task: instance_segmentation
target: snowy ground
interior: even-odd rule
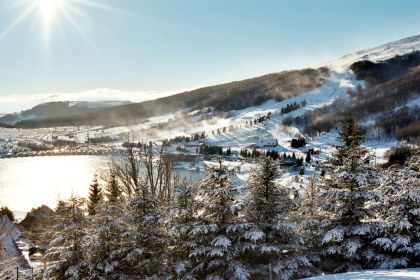
[[[368,280],[411,280],[420,279],[420,268],[415,269],[411,269],[391,270],[371,270],[356,272],[352,272],[340,274],[335,274],[316,277],[306,278],[308,280]]]

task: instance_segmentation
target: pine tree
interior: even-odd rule
[[[242,224],[238,221],[235,197],[237,190],[230,179],[233,172],[223,165],[219,158],[219,165],[208,169],[200,185],[200,206],[197,212],[197,220],[191,231],[190,235],[196,246],[191,252],[190,257],[193,261],[193,267],[191,271],[195,279],[249,279],[249,273],[241,262],[236,259],[236,253],[235,246],[238,234],[242,228]]]
[[[102,199],[102,191],[97,180],[97,177],[95,176],[91,185],[90,184],[88,199],[87,208],[88,206],[88,211],[89,215],[95,215],[97,211],[97,206]]]
[[[287,279],[294,277],[298,269],[303,267],[303,264],[308,265],[308,259],[296,257],[295,253],[299,246],[300,240],[296,225],[289,220],[288,215],[288,210],[292,205],[289,195],[289,191],[285,188],[278,185],[276,181],[281,174],[278,164],[269,157],[263,157],[251,174],[248,183],[249,193],[247,197],[247,202],[245,215],[245,219],[247,223],[246,229],[241,236],[241,245],[240,250],[249,270],[253,272],[253,278],[258,279],[267,279],[269,274],[269,270],[272,266],[272,271],[276,276],[276,278]]]
[[[298,206],[294,211],[293,215],[294,219],[299,225],[299,231],[304,240],[304,249],[299,252],[299,254],[309,259],[315,265],[311,266],[307,272],[312,275],[321,273],[322,272],[319,268],[321,245],[321,241],[324,233],[323,226],[325,219],[320,210],[324,202],[322,197],[319,194],[320,190],[324,187],[324,179],[315,175],[310,178],[306,188],[301,187],[302,191],[298,202]]]
[[[161,276],[167,274],[167,267],[163,265],[167,260],[167,254],[166,250],[168,245],[164,221],[165,214],[162,203],[157,196],[152,194],[149,189],[144,186],[140,186],[135,192],[132,197],[128,199],[127,206],[126,229],[122,236],[122,243],[121,247],[126,251],[125,256],[122,260],[122,268],[128,278],[133,277],[141,277],[144,279]]]
[[[7,206],[1,207],[0,205],[0,217],[4,215],[7,215],[11,222],[14,222],[15,220],[14,214]]]
[[[308,151],[305,158],[305,162],[310,163],[311,161],[311,153],[312,152]]]
[[[116,173],[112,170],[111,170],[108,177],[107,182],[106,188],[106,192],[105,192],[107,200],[112,203],[115,203],[120,200],[121,196],[121,190],[120,190],[116,176]]]
[[[380,190],[385,197],[385,201],[379,205],[380,214],[376,229],[374,236],[373,244],[377,247],[375,257],[371,259],[374,267],[384,269],[389,269],[405,267],[416,267],[420,265],[420,181],[420,156],[413,156],[405,167],[395,165],[390,167],[387,171],[387,180],[381,185]]]
[[[53,226],[51,230],[52,240],[49,245],[45,258],[47,260],[52,264],[46,272],[46,276],[55,279],[82,279],[85,274],[83,267],[84,252],[83,241],[86,237],[86,226],[84,208],[85,200],[77,197],[73,197],[66,201],[59,201],[53,219]]]
[[[300,167],[299,175],[301,176],[305,175],[305,170],[303,166],[301,169]]]
[[[198,205],[195,199],[197,194],[197,186],[188,182],[184,179],[176,189],[174,202],[170,210],[170,219],[167,225],[168,227],[167,231],[168,231],[170,247],[170,257],[169,261],[171,268],[172,274],[171,276],[176,279],[190,279],[194,277],[191,273],[192,266],[192,262],[190,258],[190,254],[196,246],[194,240],[190,238],[191,231],[195,224],[195,217]]]
[[[360,133],[360,129],[352,120],[347,120],[343,125],[343,129],[339,139],[343,142],[342,146],[337,147],[337,151],[332,161],[338,166],[331,174],[331,178],[327,180],[325,187],[321,192],[325,202],[323,205],[323,214],[326,218],[322,243],[322,253],[325,257],[324,261],[331,260],[330,267],[326,268],[335,271],[346,271],[359,270],[363,268],[367,259],[371,258],[372,252],[369,240],[372,229],[372,225],[366,221],[370,219],[375,214],[365,204],[369,202],[377,197],[373,190],[378,184],[378,173],[373,167],[368,164],[369,160],[369,156],[366,149],[361,146],[363,137]]]
[[[106,202],[102,200],[99,202],[98,209],[95,215],[87,217],[88,224],[86,231],[88,236],[85,240],[85,247],[84,262],[89,276],[83,279],[119,279],[125,272],[121,262],[128,250],[123,243],[124,230],[128,228],[125,220],[123,208],[121,204],[116,202]]]
[[[343,158],[349,157],[351,152],[353,151],[352,147],[360,148],[363,141],[364,141],[364,137],[361,128],[356,124],[351,117],[343,122],[341,130],[339,134],[339,139],[344,145],[336,147],[337,151],[334,158],[331,160],[332,164],[339,165],[343,165]],[[365,156],[368,152],[364,149],[358,149],[356,152],[360,153],[354,156],[358,157]]]

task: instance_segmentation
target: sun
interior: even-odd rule
[[[51,23],[52,20],[63,6],[65,1],[66,0],[36,0],[37,5],[41,13],[41,15],[44,21]]]
[[[65,4],[65,0],[35,0],[36,2],[37,7],[39,10],[43,23],[44,27],[44,31],[48,33],[52,23],[55,17],[57,16],[61,9],[63,9]]]
[[[81,20],[91,20],[87,12],[94,9],[101,10],[107,12],[126,13],[125,11],[103,3],[105,0],[12,0],[9,5],[3,6],[0,5],[0,14],[2,9],[9,11],[15,9],[19,9],[20,10],[10,24],[6,25],[4,29],[0,29],[0,40],[2,40],[18,26],[24,23],[28,23],[27,18],[33,18],[38,19],[42,25],[45,43],[49,44],[50,42],[51,33],[54,25],[61,25],[60,22],[66,23],[73,27],[82,37],[88,44],[91,44],[89,39],[85,32],[82,25],[80,24]]]

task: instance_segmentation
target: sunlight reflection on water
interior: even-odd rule
[[[67,199],[72,195],[86,197],[90,185],[93,179],[95,173],[99,175],[103,174],[108,168],[108,164],[111,158],[104,156],[49,156],[44,157],[34,157],[20,158],[0,159],[0,206],[7,206],[14,211],[28,212],[33,208],[44,204],[54,209],[58,199]],[[196,180],[201,176],[200,172],[177,169],[175,172],[192,179]]]
[[[64,199],[74,195],[86,196],[89,185],[92,181],[95,172],[102,172],[106,169],[109,158],[98,156],[54,156],[50,157],[35,157],[4,159],[0,159],[0,205],[5,205],[15,211],[29,211],[32,207],[37,207],[43,204],[53,207],[55,206],[58,198]]]

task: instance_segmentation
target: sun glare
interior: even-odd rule
[[[39,19],[42,25],[44,36],[44,40],[48,45],[50,41],[50,34],[54,25],[58,25],[61,21],[65,22],[74,28],[88,44],[91,44],[89,38],[87,37],[83,28],[80,24],[79,19],[90,20],[89,17],[85,11],[95,9],[109,12],[124,13],[126,12],[124,11],[102,3],[102,0],[14,0],[16,1],[6,7],[9,9],[22,9],[21,13],[18,14],[15,19],[2,30],[0,28],[0,41],[4,38],[19,25],[26,21],[26,19],[34,16]]]
[[[59,10],[63,4],[64,0],[36,0],[44,21],[50,23]]]
[[[45,36],[49,36],[51,25],[54,19],[58,14],[63,7],[64,3],[65,0],[36,0],[37,6],[41,14]]]

